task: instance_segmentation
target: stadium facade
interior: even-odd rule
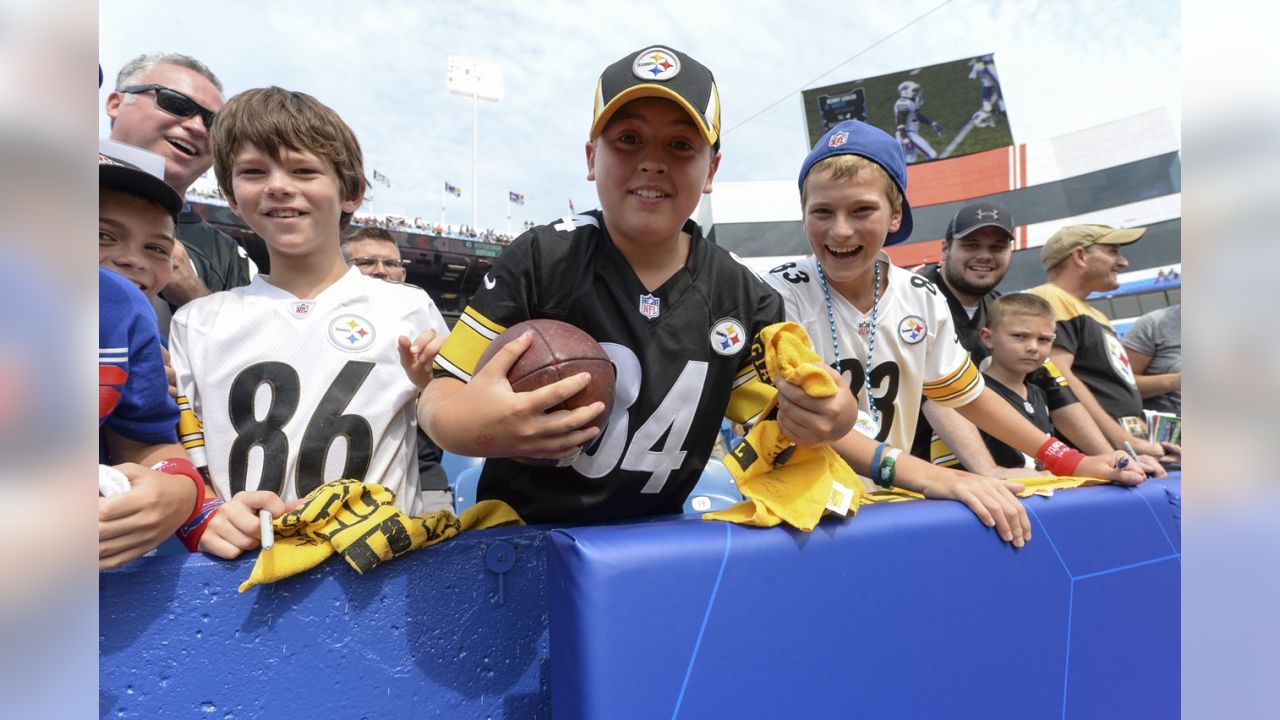
[[[1126,279],[1137,282],[1156,277],[1162,270],[1179,269],[1181,256],[1180,147],[1167,110],[1159,109],[1039,142],[1017,144],[961,157],[911,165],[908,170],[908,197],[912,205],[915,228],[911,240],[888,250],[896,265],[907,267],[938,261],[947,222],[962,204],[981,197],[996,200],[1010,208],[1018,225],[1012,267],[999,289],[1011,292],[1041,284],[1046,278],[1039,261],[1039,249],[1056,230],[1070,224],[1095,223],[1121,227],[1147,227],[1147,232],[1141,242],[1124,249],[1131,266]],[[778,181],[734,183],[721,181],[699,207],[696,217],[714,241],[738,254],[758,269],[766,270],[785,259],[810,252],[802,229],[799,193],[793,178]],[[1128,316],[1133,309],[1150,310],[1146,305],[1123,304],[1118,308],[1102,302],[1102,309],[1114,318]],[[1178,302],[1176,294],[1162,291],[1166,302]]]

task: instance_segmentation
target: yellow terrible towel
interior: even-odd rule
[[[860,503],[862,483],[841,457],[829,447],[797,447],[781,430],[775,419],[760,420],[724,460],[746,500],[725,510],[703,514],[703,519],[728,521],[751,526],[772,527],[784,522],[801,530],[812,531],[829,504],[848,505],[854,513]],[[764,328],[753,344],[752,352],[757,374],[765,381],[775,378],[800,386],[812,397],[831,397],[840,387],[826,371],[819,357],[811,350],[807,334],[797,323],[779,323]],[[765,416],[771,415],[777,404],[776,397],[766,409]],[[842,494],[844,503],[834,502]],[[776,463],[781,454],[784,462]]]
[[[313,568],[337,551],[358,573],[363,574],[383,562],[420,548],[439,543],[467,530],[524,524],[513,509],[501,501],[483,501],[464,511],[460,519],[448,511],[409,516],[393,505],[395,495],[380,485],[354,480],[336,480],[320,486],[307,495],[300,507],[274,520],[275,543],[271,548],[260,552],[249,578],[238,587],[240,593],[260,584],[274,582]]]

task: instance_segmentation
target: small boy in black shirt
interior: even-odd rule
[[[984,371],[988,386],[1039,429],[1050,434],[1054,432],[1044,391],[1037,385],[1026,382],[1027,375],[1041,367],[1051,350],[1055,334],[1055,316],[1048,302],[1035,295],[1020,293],[1000,296],[990,303],[987,326],[980,330],[980,341],[991,351],[990,364]],[[1040,471],[1044,468],[1034,459],[984,432],[982,436],[994,460],[999,466]]]

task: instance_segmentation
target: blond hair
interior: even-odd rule
[[[330,163],[335,171],[343,202],[362,197],[367,181],[363,174],[362,150],[354,133],[337,113],[310,95],[273,86],[245,91],[231,98],[218,113],[211,138],[217,182],[225,197],[234,198],[231,173],[235,156],[247,145],[252,145],[279,161],[283,149],[310,152]],[[342,212],[339,227],[345,229],[350,223],[352,213]]]
[[[1055,320],[1054,312],[1051,306],[1044,298],[1028,293],[1015,293],[998,297],[989,304],[986,328],[994,330],[1004,318],[1014,316],[1027,316],[1047,318],[1051,321]]]
[[[865,171],[877,176],[884,186],[884,191],[893,213],[901,212],[903,205],[903,194],[880,164],[861,156],[852,154],[839,154],[825,158],[814,165],[805,177],[801,192],[802,208],[807,200],[807,185],[809,178],[821,171],[831,180],[840,181],[859,178]]]

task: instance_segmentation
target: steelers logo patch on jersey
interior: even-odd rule
[[[723,318],[714,325],[710,334],[710,343],[713,350],[719,354],[726,356],[736,355],[748,344],[742,324],[734,318]]]
[[[918,316],[913,315],[909,315],[902,320],[898,327],[898,333],[901,339],[908,344],[916,344],[923,340],[927,334],[927,327],[923,319]]]
[[[680,62],[678,58],[672,51],[661,47],[653,47],[638,54],[633,62],[632,70],[635,76],[644,80],[668,80],[676,76],[680,71]]]
[[[335,317],[328,325],[328,338],[332,344],[342,350],[350,352],[360,352],[371,346],[375,337],[374,327],[369,321],[362,317],[355,315],[347,314]]]
[[[1136,381],[1132,370],[1127,352],[1119,341],[1109,333],[1104,333],[1108,356],[1112,366],[1116,373],[1123,381],[1132,386],[1136,386]]]

